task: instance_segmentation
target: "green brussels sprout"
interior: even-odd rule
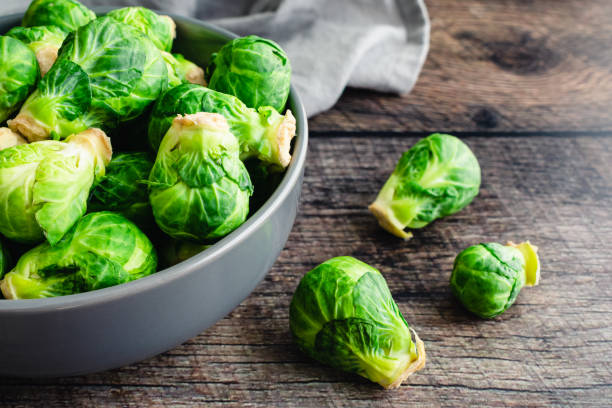
[[[468,146],[454,136],[442,134],[432,134],[418,142],[402,155],[393,172],[380,191],[374,203],[369,206],[370,211],[374,214],[383,228],[401,238],[408,239],[412,237],[412,233],[404,231],[405,228],[421,228],[439,218],[456,213],[468,205],[479,192],[481,173],[478,161]]]
[[[282,180],[285,173],[278,170],[277,166],[266,164],[256,159],[249,159],[244,162],[254,187],[254,192],[250,200],[250,206],[251,212],[257,211],[272,195]]]
[[[0,150],[6,149],[10,147],[27,143],[27,142],[22,136],[17,133],[13,132],[11,129],[3,127],[4,128],[0,128]]]
[[[116,20],[136,28],[147,36],[161,52],[163,58],[168,72],[168,86],[173,87],[185,82],[191,82],[204,84],[204,73],[202,69],[193,63],[185,59],[179,54],[171,54],[172,43],[176,35],[176,27],[174,21],[168,16],[158,14],[153,11],[143,7],[127,7],[111,11],[106,15]],[[188,80],[187,75],[190,75]]]
[[[45,242],[22,255],[13,270],[8,273],[0,283],[0,288],[4,296],[8,299],[41,298],[68,295],[99,289],[135,280],[155,272],[157,264],[157,256],[154,248],[147,236],[132,223],[121,215],[110,212],[99,212],[85,215],[55,246]]]
[[[291,157],[290,153],[291,141],[295,134],[296,128],[296,121],[289,109],[284,116],[271,107],[262,107],[257,110],[249,108],[236,97],[219,92],[194,84],[183,84],[165,91],[155,104],[152,112],[148,130],[148,137],[152,148],[156,150],[161,140],[178,114],[191,114],[199,112],[209,112],[221,114],[225,117],[230,127],[231,131],[238,140],[240,145],[240,159],[245,160],[251,157],[256,157],[263,162],[284,168],[289,164]]]
[[[88,203],[88,210],[93,212],[107,210],[119,213],[143,228],[153,220],[148,194],[148,187],[145,183],[153,166],[153,161],[146,152],[128,152],[115,155],[106,167],[105,174],[97,185],[91,191]]]
[[[163,139],[149,178],[150,192],[150,200],[155,220],[162,231],[176,239],[184,239],[200,242],[222,237],[234,230],[244,222],[249,210],[249,198],[253,191],[247,170],[239,158],[239,144],[230,131],[224,116],[218,114],[201,112],[191,115],[177,116]]]
[[[184,83],[190,83],[202,85],[206,85],[204,79],[204,71],[194,63],[186,59],[180,54],[172,54],[168,52],[162,52],[162,55],[166,64],[168,72],[168,85],[170,89]]]
[[[10,256],[7,249],[4,245],[1,239],[0,242],[0,278],[1,280],[8,271],[10,262]]]
[[[108,137],[100,129],[92,129],[71,136],[64,142],[50,140],[14,146],[0,151],[0,202],[2,206],[0,213],[0,233],[10,239],[25,243],[37,243],[45,238],[52,245],[58,242],[85,212],[89,191],[96,178],[104,176],[104,170],[111,158],[112,152]]]
[[[8,122],[9,127],[25,136],[29,141],[42,140],[50,138],[61,139],[91,127],[116,127],[118,122],[123,122],[137,117],[156,99],[167,84],[167,74],[165,64],[159,50],[139,31],[127,25],[116,21],[109,17],[101,17],[69,34],[60,49],[57,60],[39,84],[38,88],[25,102],[16,118]]]
[[[56,60],[59,50],[67,34],[61,28],[54,26],[43,26],[25,27],[17,26],[8,31],[6,35],[12,37],[21,41],[29,47],[34,52],[39,65],[41,76],[45,75]]]
[[[186,260],[200,253],[210,247],[212,245],[203,244],[180,240],[173,239],[170,243],[165,243],[160,250],[160,259],[162,260],[165,267],[170,267]]]
[[[424,367],[426,358],[423,343],[407,323],[393,299],[384,278],[379,271],[352,257],[344,256],[330,259],[310,271],[301,279],[290,304],[290,329],[299,348],[309,356],[323,363],[345,371],[358,374],[387,388],[397,388],[411,374]]]
[[[290,90],[291,67],[288,57],[277,43],[252,35],[245,37],[234,39],[222,47],[217,53],[213,54],[211,63],[207,68],[207,80],[211,89],[238,97],[242,101],[250,108],[256,108],[270,106],[280,112],[284,109]]]
[[[168,88],[170,89],[180,85],[185,82],[180,76],[177,69],[178,62],[172,54],[168,52],[162,52],[162,56],[165,62],[167,70],[168,76]]]
[[[34,52],[19,40],[6,36],[0,36],[0,123],[5,121],[12,113],[18,109],[20,105],[28,96],[35,86],[40,74],[38,63]]]
[[[23,27],[40,26],[56,26],[68,33],[73,31],[93,20],[96,18],[95,13],[76,0],[33,0],[25,13],[22,23]]]
[[[202,85],[203,86],[207,86],[206,82],[204,78],[204,71],[202,68],[191,61],[186,59],[182,54],[176,53],[171,54],[173,55],[175,61],[174,66],[175,71],[180,79],[181,78],[183,82]]]
[[[454,294],[469,311],[483,318],[493,318],[503,313],[512,305],[523,286],[533,286],[539,283],[540,268],[537,253],[537,248],[527,241],[517,245],[511,242],[504,246],[497,243],[483,243],[469,247],[461,252],[456,258],[450,280],[451,288]]]
[[[160,15],[149,9],[142,7],[133,6],[112,10],[106,15],[120,22],[134,27],[145,34],[159,50],[170,52],[173,41],[176,35],[176,25],[170,16]]]

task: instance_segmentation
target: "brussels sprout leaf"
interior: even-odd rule
[[[47,74],[40,82],[38,88],[41,96],[47,98],[49,102],[54,104],[55,111],[63,116],[67,120],[72,121],[87,112],[91,103],[92,95],[89,78],[80,66],[70,61],[62,60],[54,64]]]
[[[33,204],[40,207],[35,216],[38,223],[45,233],[47,239],[52,245],[58,242],[69,228],[85,213],[88,194],[94,179],[94,163],[92,159],[82,156],[67,157],[60,153],[50,156],[39,165],[36,172],[36,181],[33,188]]]
[[[0,122],[4,122],[19,106],[28,96],[33,89],[40,75],[39,67],[34,53],[24,44],[20,41],[11,37],[0,36]]]
[[[142,68],[146,60],[146,51],[137,46],[125,28],[117,24],[112,24],[110,20],[97,22],[96,29],[86,29],[71,33],[65,41],[65,45],[60,51],[58,60],[66,59],[78,63],[84,71],[88,73],[91,84],[93,98],[99,99],[116,97],[129,95],[136,82],[142,75]]]

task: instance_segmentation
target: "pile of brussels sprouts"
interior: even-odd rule
[[[300,281],[290,305],[290,327],[299,348],[312,358],[342,370],[358,374],[387,388],[396,388],[410,375],[424,367],[426,359],[424,344],[410,327],[394,302],[383,276],[374,268],[354,258],[345,256],[328,260],[307,273]],[[432,134],[418,142],[402,155],[394,170],[369,208],[384,229],[403,239],[409,239],[412,235],[406,228],[416,229],[424,227],[435,220],[456,213],[468,205],[478,194],[481,181],[481,172],[478,161],[468,146],[456,137],[443,134]],[[537,285],[539,278],[539,264],[536,247],[527,242],[517,244],[484,243],[472,246],[461,252],[456,258],[450,281],[452,291],[468,310],[483,318],[492,318],[504,312],[512,305],[523,286]]]
[[[142,7],[126,7],[98,16],[76,0],[33,0],[21,23],[0,37],[0,255],[0,290],[5,299],[42,298],[85,292],[135,280],[194,255],[240,226],[276,185],[291,160],[290,148],[296,129],[295,117],[285,107],[289,94],[291,70],[287,56],[276,43],[254,36],[232,40],[212,56],[206,71],[179,54],[172,53],[176,25],[171,18]]]

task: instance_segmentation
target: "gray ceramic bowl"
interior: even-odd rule
[[[223,317],[245,299],[270,269],[285,244],[295,219],[301,187],[307,150],[307,122],[303,106],[293,87],[289,99],[289,106],[297,120],[297,134],[294,144],[293,159],[281,183],[266,203],[239,228],[207,250],[179,264],[134,282],[92,292],[55,298],[35,300],[0,300],[0,375],[21,376],[61,376],[95,372],[130,364],[166,351],[197,335]],[[204,66],[209,56],[235,35],[197,20],[173,16],[177,24],[176,51]],[[20,23],[22,14],[0,17],[0,34]]]

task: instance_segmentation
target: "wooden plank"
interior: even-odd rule
[[[612,177],[612,135],[605,137],[473,137],[465,139],[479,158],[484,173],[481,194],[463,211],[416,232],[413,240],[404,242],[382,231],[366,209],[402,152],[417,140],[411,137],[316,138],[312,141],[299,216],[286,247],[274,267],[252,295],[225,319],[192,340],[164,354],[132,366],[95,375],[45,380],[0,379],[0,401],[9,407],[63,407],[111,405],[124,407],[163,406],[339,407],[402,406],[608,406],[612,392],[612,330],[609,323],[612,306],[612,213]],[[288,328],[288,305],[299,278],[316,264],[337,255],[354,255],[380,269],[407,321],[412,324],[426,343],[428,358],[426,369],[411,377],[399,390],[385,391],[363,379],[332,370],[305,358],[292,344]],[[455,255],[466,246],[483,241],[529,240],[540,246],[543,266],[541,285],[523,290],[514,306],[495,320],[484,321],[467,314],[452,296],[447,282]]]
[[[398,97],[372,92],[348,90],[333,109],[312,119],[311,128],[316,131],[431,131],[436,130],[457,131],[508,132],[612,130],[612,117],[608,114],[612,101],[612,24],[612,3],[607,0],[594,0],[587,3],[581,0],[499,1],[481,0],[460,1],[450,0],[426,0],[432,23],[429,56],[416,86],[408,96]]]

